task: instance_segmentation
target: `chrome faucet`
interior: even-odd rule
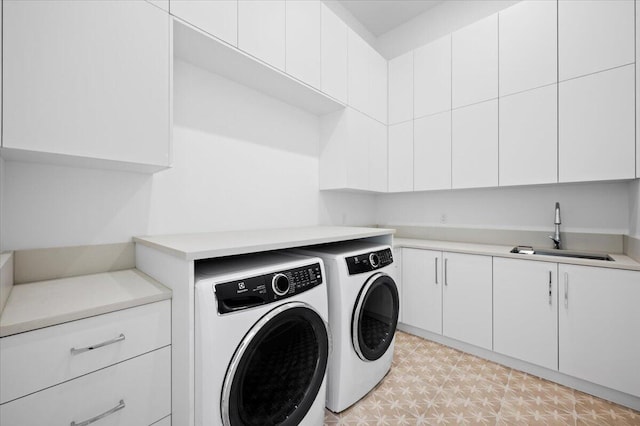
[[[560,207],[559,202],[556,202],[555,207],[555,218],[554,223],[555,227],[555,231],[553,236],[549,236],[549,238],[553,240],[555,249],[561,249],[560,225],[561,224],[560,211]]]

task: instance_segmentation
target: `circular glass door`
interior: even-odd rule
[[[327,329],[324,321],[312,307],[300,302],[292,302],[280,306],[266,314],[247,334],[236,351],[228,369],[223,386],[221,404],[223,425],[298,425],[311,407],[315,400],[324,378],[327,364],[329,346]]]
[[[397,324],[399,311],[399,297],[395,282],[388,274],[379,273],[371,277],[363,287],[357,299],[353,314],[352,325],[353,348],[362,360],[374,361],[382,357],[392,343]]]

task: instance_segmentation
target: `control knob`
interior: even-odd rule
[[[288,277],[281,273],[277,273],[279,274],[274,275],[272,281],[272,288],[276,295],[283,296],[287,294],[289,290],[290,286],[290,282]]]
[[[377,268],[380,264],[380,260],[379,256],[375,253],[371,253],[369,257],[369,261],[372,267]]]

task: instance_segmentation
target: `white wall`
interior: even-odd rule
[[[588,183],[461,190],[381,195],[377,200],[377,224],[495,228],[502,229],[549,230],[553,228],[554,206],[556,201],[561,203],[562,231],[626,234],[629,230],[629,187],[635,184],[628,182],[610,182],[608,183]],[[445,215],[445,223],[442,223],[442,215]]]
[[[337,0],[323,0],[323,3],[328,7],[344,22],[370,45],[374,48],[377,48],[377,38],[346,8]]]
[[[158,234],[315,225],[319,223],[363,225],[375,223],[374,196],[366,195],[345,198],[344,194],[326,195],[318,191],[319,120],[316,116],[182,62],[177,62],[174,77],[174,167],[153,175],[55,166],[7,161],[4,166],[2,210],[2,249],[20,249],[129,241],[135,235]]]
[[[519,0],[447,0],[423,13],[404,24],[378,37],[376,45],[378,51],[388,59],[393,58],[450,33],[519,2]]]

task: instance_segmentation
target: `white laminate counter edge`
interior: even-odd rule
[[[119,310],[172,298],[172,291],[136,269],[109,272],[15,285],[8,299],[0,320],[0,337],[7,336]]]
[[[390,236],[395,232],[393,229],[354,227],[314,226],[310,227],[241,231],[231,231],[207,233],[134,237],[134,242],[156,249],[188,261],[291,248],[366,238]]]
[[[558,263],[600,267],[629,270],[640,271],[640,264],[628,256],[621,254],[609,254],[614,260],[614,262],[553,256],[535,255],[526,255],[510,253],[513,246],[494,245],[444,241],[401,238],[394,238],[394,247],[399,248],[412,248],[481,255],[537,261],[553,262]]]

